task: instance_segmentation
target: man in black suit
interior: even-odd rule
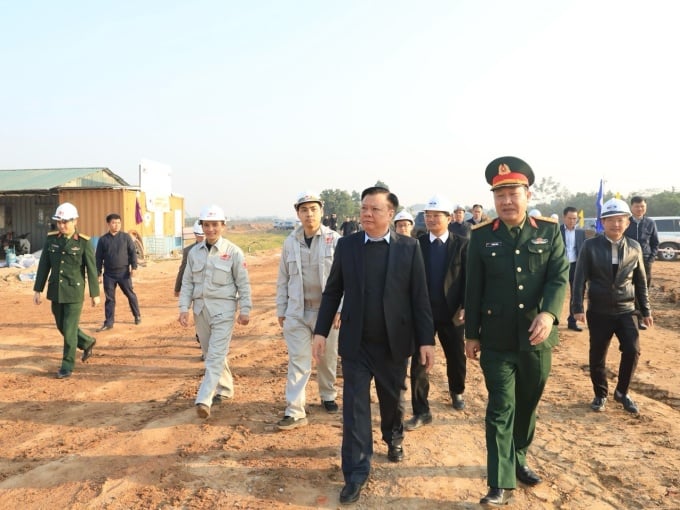
[[[462,307],[465,289],[465,268],[468,243],[467,239],[449,232],[447,228],[449,221],[452,204],[443,197],[436,195],[428,201],[424,210],[426,223],[429,232],[420,236],[418,240],[423,254],[434,326],[446,358],[448,386],[454,409],[461,410],[465,407],[463,393],[465,388],[466,364]],[[413,355],[411,365],[410,374],[413,417],[405,423],[406,430],[414,430],[433,421],[428,399],[430,383],[428,375],[423,368],[418,357]]]
[[[398,205],[398,198],[386,188],[375,186],[362,191],[361,221],[364,231],[339,239],[318,315],[313,343],[313,355],[316,362],[323,357],[325,342],[339,305],[344,295],[339,336],[339,354],[342,359],[343,385],[343,422],[342,467],[345,484],[340,494],[340,503],[347,504],[357,501],[369,474],[373,450],[370,393],[371,379],[375,378],[380,411],[382,439],[388,446],[388,460],[399,463],[403,458],[403,427],[405,382],[408,358],[417,353],[426,371],[434,364],[434,345],[433,324],[422,254],[417,241],[413,238],[397,234],[389,228]]]
[[[566,253],[569,263],[569,276],[570,296],[572,295],[575,270],[578,257],[585,240],[585,230],[576,228],[578,221],[578,212],[576,208],[568,205],[563,211],[563,222],[560,228],[561,234],[565,245]],[[583,329],[578,326],[570,305],[570,310],[568,318],[568,329],[579,332]]]

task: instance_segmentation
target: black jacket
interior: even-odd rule
[[[584,294],[588,283],[588,309],[596,313],[614,315],[635,311],[636,298],[643,317],[651,316],[642,250],[638,242],[624,236],[619,251],[619,263],[615,278],[613,274],[611,243],[603,234],[585,241],[576,266],[571,306],[574,313],[584,313]]]
[[[434,330],[422,254],[417,241],[413,238],[397,234],[391,230],[387,266],[387,275],[383,297],[383,307],[387,331],[387,341],[393,360],[397,361],[409,358],[421,345],[434,345]],[[359,232],[338,240],[331,270],[323,293],[314,333],[328,336],[336,311],[342,299],[341,322],[338,345],[340,357],[356,360],[359,355],[362,339],[364,300],[364,248],[365,232]]]
[[[653,219],[645,216],[638,222],[631,216],[629,225],[624,234],[628,237],[637,241],[642,246],[644,260],[649,263],[654,261],[658,252],[659,242],[657,228]]]
[[[469,241],[467,239],[455,234],[450,234],[447,241],[447,250],[446,269],[444,281],[444,294],[449,315],[448,319],[452,319],[456,310],[463,306],[465,291],[467,250]],[[429,282],[430,266],[429,262],[431,245],[429,233],[421,235],[418,239],[423,255],[426,273]]]

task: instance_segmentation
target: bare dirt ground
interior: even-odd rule
[[[32,305],[32,282],[19,282],[16,269],[0,269],[0,295],[4,304],[0,327],[0,508],[7,509],[69,508],[74,509],[217,509],[337,508],[342,479],[340,468],[341,417],[327,414],[320,407],[314,376],[308,388],[309,426],[282,433],[275,426],[285,407],[286,348],[275,315],[274,298],[278,251],[247,255],[255,302],[249,326],[236,326],[230,357],[236,388],[235,400],[214,407],[210,419],[203,421],[196,416],[193,401],[203,370],[192,329],[181,328],[172,289],[179,260],[152,261],[139,271],[135,284],[142,308],[143,323],[136,327],[120,292],[115,328],[96,335],[98,342],[90,361],[78,364],[71,379],[55,380],[60,363],[62,345],[47,303]],[[509,508],[609,509],[680,508],[680,313],[677,302],[680,291],[680,262],[656,262],[652,293],[656,327],[642,333],[642,358],[630,390],[642,413],[633,417],[612,402],[603,414],[589,410],[592,393],[587,370],[588,334],[562,330],[561,344],[554,352],[554,369],[540,407],[537,434],[528,460],[545,481],[534,488],[519,487]],[[485,390],[479,365],[469,362],[466,410],[455,412],[448,402],[443,354],[440,349],[431,380],[434,423],[406,435],[404,463],[390,464],[379,437],[377,402],[374,396],[374,457],[371,478],[355,508],[382,509],[478,508],[479,498],[486,492],[484,429]],[[103,321],[103,307],[85,307],[81,326],[92,334]],[[613,388],[618,366],[618,348],[614,339],[608,364]]]

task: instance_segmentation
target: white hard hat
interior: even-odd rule
[[[628,204],[624,201],[616,198],[612,198],[603,204],[600,216],[602,218],[613,216],[623,215],[630,216],[631,214]]]
[[[453,210],[453,204],[448,200],[438,195],[435,195],[428,201],[424,209],[426,211],[437,211],[444,212],[450,215]]]
[[[226,218],[224,212],[222,208],[216,205],[212,204],[203,208],[200,213],[199,218],[200,221],[219,221],[226,222]]]
[[[397,221],[407,220],[405,221],[410,221],[413,226],[414,222],[414,219],[412,215],[407,211],[404,209],[397,213],[394,218],[393,221],[396,226]]]
[[[304,203],[315,202],[319,203],[322,208],[324,206],[323,202],[318,193],[307,190],[302,192],[298,195],[295,203],[294,204],[294,208],[297,210],[299,206]]]
[[[53,220],[62,221],[66,221],[75,219],[79,217],[76,207],[72,203],[66,202],[59,205],[55,213],[52,217]]]
[[[557,213],[553,213],[549,216],[554,220],[559,220],[559,217]]]
[[[205,235],[199,220],[196,220],[193,226],[193,233],[196,235],[203,236]]]
[[[534,217],[541,217],[542,215],[539,209],[534,208],[529,211],[529,216]]]

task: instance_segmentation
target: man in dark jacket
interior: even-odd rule
[[[361,221],[364,231],[339,239],[330,273],[325,286],[314,332],[313,355],[317,363],[323,356],[326,340],[341,301],[342,305],[338,350],[342,360],[343,378],[343,435],[341,452],[342,468],[345,484],[340,494],[340,503],[347,504],[357,501],[370,472],[373,449],[370,393],[371,381],[374,377],[379,402],[382,438],[388,447],[388,461],[400,462],[404,456],[402,444],[404,433],[403,425],[405,381],[408,358],[417,353],[427,371],[434,364],[434,343],[433,326],[422,255],[417,241],[413,238],[396,234],[389,227],[399,204],[397,197],[384,188],[376,186],[363,190],[361,197]]]
[[[119,286],[128,301],[136,325],[140,324],[141,320],[138,299],[133,289],[132,277],[137,269],[137,257],[135,245],[130,235],[121,230],[121,216],[116,213],[111,213],[106,218],[109,231],[99,239],[96,250],[96,265],[98,273],[101,277],[103,272],[103,284],[105,295],[105,321],[98,331],[104,331],[113,328],[115,316],[116,297],[115,299],[116,286]]]
[[[174,289],[174,293],[175,297],[179,297],[182,283],[183,275],[187,264],[188,254],[190,250],[206,238],[199,220],[196,220],[193,226],[193,233],[195,238],[195,242],[184,248],[181,261],[176,278]]]
[[[566,255],[569,262],[569,274],[570,296],[573,292],[573,281],[577,259],[585,240],[585,230],[575,228],[578,222],[578,212],[575,207],[569,206],[563,210],[563,223],[560,227],[561,234],[565,245]],[[579,332],[583,330],[578,326],[570,308],[567,324],[569,329]]]
[[[438,337],[446,357],[448,386],[453,406],[456,410],[462,410],[465,406],[463,395],[465,387],[466,364],[462,318],[462,307],[465,285],[465,269],[468,240],[449,232],[448,226],[452,204],[442,197],[437,195],[429,200],[424,210],[428,233],[419,236],[418,240],[423,254],[435,332]],[[429,390],[429,377],[418,356],[414,355],[411,361],[410,377],[413,417],[405,423],[406,430],[414,430],[433,421],[428,400]]]
[[[632,213],[629,225],[626,229],[624,235],[637,241],[641,246],[643,253],[644,266],[646,273],[647,286],[651,286],[652,270],[652,264],[655,260],[658,252],[659,242],[657,228],[654,220],[646,215],[647,205],[645,199],[639,196],[634,196],[631,200],[631,209]]]
[[[652,273],[652,265],[656,258],[658,252],[659,242],[657,228],[654,220],[646,215],[647,206],[644,198],[639,196],[634,196],[631,200],[631,206],[632,214],[630,217],[630,223],[624,235],[637,241],[641,246],[643,253],[644,266],[646,274],[646,281],[648,289],[651,285]],[[638,326],[641,331],[646,329],[645,321],[638,320]],[[638,317],[641,316],[639,306],[636,306]]]
[[[643,251],[638,242],[623,235],[629,223],[630,211],[625,201],[614,198],[603,204],[601,216],[604,231],[602,235],[586,240],[577,263],[572,296],[572,308],[577,321],[587,320],[590,336],[589,366],[595,397],[591,404],[593,411],[604,411],[608,394],[606,370],[606,356],[613,334],[619,339],[621,357],[614,399],[622,404],[626,411],[637,414],[639,409],[628,394],[628,388],[640,356],[639,335],[634,323],[635,301],[639,304],[645,326],[653,326],[647,290],[645,269],[643,262]],[[586,288],[588,283],[588,309],[585,315],[583,301]]]

